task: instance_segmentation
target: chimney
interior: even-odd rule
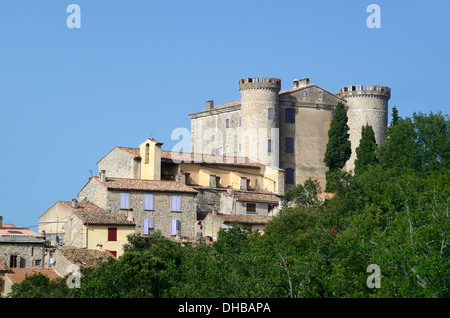
[[[100,179],[102,182],[106,182],[106,170],[101,170],[100,173]]]
[[[214,101],[212,100],[208,100],[207,102],[206,100],[205,109],[206,110],[210,110],[214,108]]]
[[[78,209],[77,199],[73,198],[75,199],[72,199],[72,208],[76,209],[77,207]]]
[[[0,229],[3,225],[3,216],[0,216]]]
[[[309,85],[310,81],[310,79],[308,78],[304,78],[299,80],[298,79],[294,79],[293,83],[293,87],[296,88],[302,87],[308,85]]]

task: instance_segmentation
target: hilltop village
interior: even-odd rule
[[[230,227],[236,223],[264,233],[265,225],[279,212],[285,191],[310,178],[317,179],[324,190],[326,167],[323,160],[328,138],[328,131],[336,104],[341,101],[347,109],[352,155],[345,168],[348,172],[354,169],[355,151],[361,137],[361,127],[367,123],[373,127],[377,144],[382,143],[386,134],[390,88],[382,86],[348,86],[333,94],[310,82],[308,78],[294,79],[292,89],[281,91],[281,80],[274,78],[247,78],[238,81],[242,99],[214,107],[214,101],[207,101],[203,110],[188,115],[191,120],[191,152],[176,152],[164,148],[162,143],[152,138],[140,140],[135,145],[119,146],[112,149],[97,162],[99,174],[90,178],[71,201],[57,201],[38,217],[39,227],[37,232],[16,227],[0,216],[0,265],[1,295],[8,295],[13,284],[21,281],[28,275],[39,272],[49,277],[64,277],[72,264],[78,266],[81,270],[109,257],[119,258],[130,234],[145,236],[157,231],[169,239],[193,245],[201,239],[210,242],[216,240],[219,229]],[[206,136],[216,136],[213,142],[207,140]]]

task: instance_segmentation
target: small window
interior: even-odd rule
[[[153,210],[153,194],[144,194],[144,209],[147,210]]]
[[[303,97],[305,97],[305,99],[308,95],[308,91],[309,90],[305,89],[303,91]]]
[[[228,117],[226,120],[226,128],[229,128],[230,126],[230,121]]]
[[[177,195],[174,195],[170,198],[172,198],[172,211],[181,211],[181,196]]]
[[[294,153],[294,139],[290,137],[286,137],[288,138],[285,138],[285,153],[289,153],[290,154]]]
[[[323,92],[324,91],[320,90],[318,92],[318,100],[322,100],[323,98]]]
[[[242,120],[240,116],[239,118],[239,127],[243,126],[242,125]]]
[[[285,172],[285,183],[288,184],[294,184],[294,169],[290,168],[287,168]]]
[[[251,213],[256,213],[256,204],[254,203],[246,203],[246,212]]]
[[[110,253],[115,257],[117,257],[117,253],[118,252],[114,251],[109,250]]]
[[[36,261],[35,259],[34,264],[36,267],[41,266],[41,260],[39,259],[37,260]]]
[[[268,153],[272,153],[272,140],[270,139],[268,139]]]
[[[120,196],[120,209],[129,209],[129,193],[121,193]]]
[[[117,241],[117,228],[108,228],[108,241]]]
[[[274,108],[268,108],[268,120],[274,120]]]
[[[286,108],[285,111],[285,122],[288,123],[295,123],[295,109],[293,108]]]

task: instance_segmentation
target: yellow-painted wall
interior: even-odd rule
[[[123,247],[128,241],[127,236],[135,233],[134,226],[120,225],[88,225],[87,227],[83,224],[83,232],[88,241],[86,248],[89,249],[97,249],[97,244],[101,244],[103,250],[117,251],[117,258],[123,254]],[[108,241],[108,228],[117,228],[117,241]]]
[[[141,162],[141,179],[157,180],[161,180],[161,147],[162,143],[160,143],[153,139],[148,139],[140,145],[140,155],[142,159]]]

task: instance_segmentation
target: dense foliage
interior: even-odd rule
[[[389,127],[385,143],[375,149],[376,159],[352,176],[347,175],[341,179],[340,188],[335,197],[323,202],[314,195],[321,191],[317,181],[309,180],[286,193],[286,201],[281,212],[268,224],[264,236],[236,225],[229,230],[221,230],[214,245],[203,243],[195,247],[169,241],[157,233],[145,238],[134,235],[130,237],[123,256],[83,273],[80,288],[68,289],[64,282],[50,283],[41,277],[27,280],[13,287],[13,297],[111,297],[423,297],[449,297],[450,270],[449,257],[449,225],[450,163],[449,118],[439,113],[426,115],[418,113],[411,118],[399,118]],[[369,288],[367,267],[372,264],[378,265],[381,273],[380,288]]]

